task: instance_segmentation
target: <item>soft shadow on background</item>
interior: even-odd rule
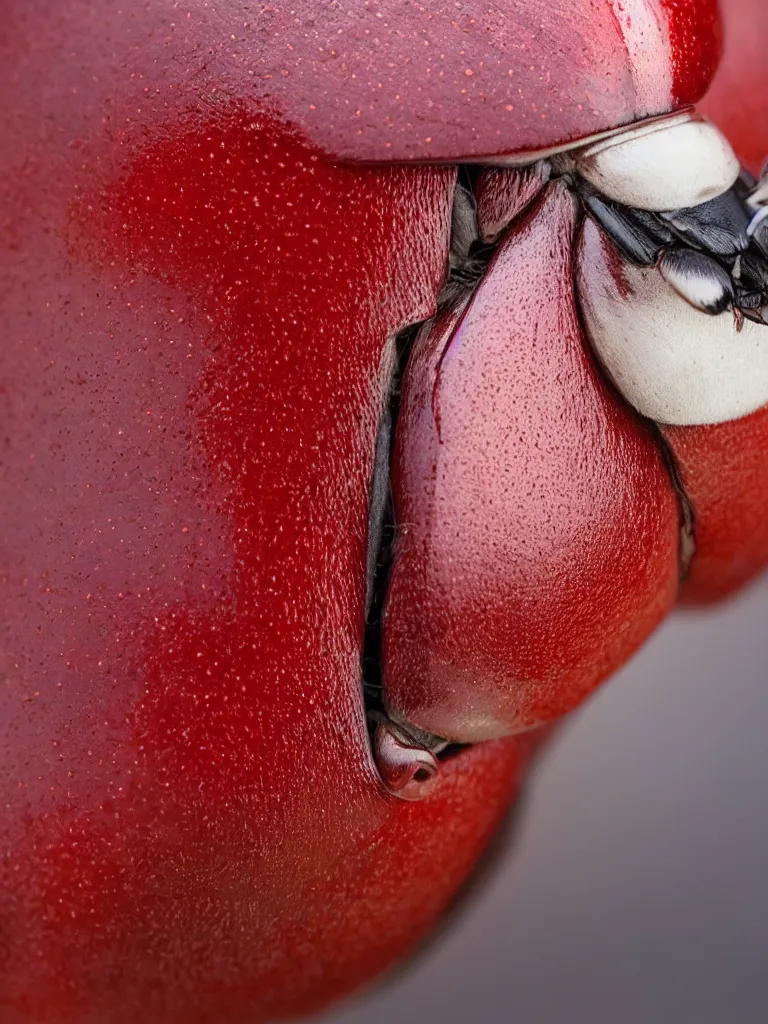
[[[675,615],[640,655],[571,721],[537,769],[514,849],[485,890],[414,970],[326,1018],[326,1024],[384,1024],[438,1021],[449,1024],[765,1024],[768,1015],[768,586],[765,582],[737,601],[715,612]]]

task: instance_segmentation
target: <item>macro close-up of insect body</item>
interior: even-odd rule
[[[516,809],[531,766],[558,724],[627,663],[678,605],[700,610],[742,591],[768,564],[768,124],[759,116],[768,81],[759,48],[768,23],[756,0],[535,0],[295,0],[291,2],[0,0],[0,382],[2,547],[0,551],[0,1022],[7,1024],[252,1024],[318,1012],[410,960],[473,887]]]

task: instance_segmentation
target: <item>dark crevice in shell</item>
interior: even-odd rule
[[[387,406],[381,418],[377,439],[370,492],[367,570],[366,621],[362,661],[362,681],[364,702],[374,760],[382,748],[380,730],[385,730],[390,735],[389,750],[402,748],[413,751],[415,782],[427,784],[431,781],[419,767],[417,759],[419,751],[425,751],[442,761],[454,755],[461,749],[406,722],[391,720],[383,699],[382,666],[383,617],[397,534],[391,485],[391,464],[393,443],[400,406],[402,382],[415,341],[424,324],[416,322],[395,338],[396,357]],[[386,768],[377,761],[382,776],[386,775]]]
[[[449,270],[446,281],[438,299],[438,311],[442,310],[462,300],[479,285],[498,245],[483,242],[478,229],[475,190],[477,179],[483,168],[462,166],[459,170],[454,201],[452,235],[449,258]]]
[[[666,438],[660,425],[654,421],[648,420],[649,424],[662,453],[671,482],[677,498],[680,517],[679,580],[680,584],[684,583],[688,577],[696,549],[695,532],[695,515],[693,506],[683,484],[680,468],[673,450]]]
[[[366,627],[363,651],[363,687],[367,712],[385,713],[382,700],[381,654],[382,642],[382,621],[389,577],[392,565],[396,528],[390,478],[391,474],[392,442],[395,432],[400,405],[402,380],[414,342],[423,324],[417,323],[404,330],[395,338],[396,356],[394,373],[390,384],[389,401],[381,420],[377,440],[371,491],[367,569]]]
[[[384,724],[395,734],[417,748],[428,750],[442,761],[458,755],[465,748],[424,732],[410,723],[391,720],[384,704],[381,663],[383,618],[389,579],[392,568],[397,528],[391,485],[391,459],[400,406],[402,383],[417,336],[431,320],[411,324],[394,338],[395,363],[389,390],[389,399],[379,424],[370,489],[366,592],[366,621],[362,660],[362,687],[372,746],[375,750],[375,731]],[[499,243],[491,245],[482,242],[478,233],[474,192],[476,180],[483,168],[462,166],[458,170],[452,222],[452,234],[445,282],[437,300],[437,312],[466,299],[479,285]]]
[[[638,266],[659,268],[666,258],[668,277],[674,271],[681,278],[676,289],[705,312],[717,314],[730,305],[736,316],[763,322],[768,315],[768,212],[760,219],[751,198],[757,183],[745,171],[727,194],[693,209],[659,214],[627,207],[607,199],[570,167],[558,175],[575,195],[579,213],[574,229],[574,245],[585,216],[590,217],[609,236],[626,259]],[[462,747],[424,733],[410,723],[391,719],[383,699],[382,664],[383,618],[397,532],[391,485],[392,446],[397,427],[403,378],[418,334],[432,321],[428,320],[408,326],[394,340],[396,352],[388,402],[378,431],[370,495],[365,634],[362,661],[362,685],[372,744],[376,749],[376,730],[384,726],[408,749],[427,751],[443,760],[461,753]],[[492,244],[483,242],[478,229],[475,193],[478,177],[487,169],[480,165],[458,166],[452,221],[452,232],[445,283],[437,299],[437,313],[469,300],[483,280],[496,251],[519,220],[518,216]],[[678,503],[680,518],[680,581],[686,580],[695,549],[693,508],[684,488],[677,462],[660,425],[636,413],[648,426],[662,453]],[[582,332],[599,373],[610,389],[617,390],[594,352],[581,308],[574,268],[573,290]],[[696,297],[697,276],[721,285],[722,302],[706,302]]]

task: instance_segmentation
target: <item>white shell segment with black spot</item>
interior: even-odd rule
[[[656,268],[639,268],[628,263],[594,222],[587,218],[577,247],[577,287],[588,336],[599,360],[621,394],[640,413],[662,424],[681,425],[713,424],[745,417],[768,402],[768,328],[745,319],[740,325],[731,309],[714,316],[695,308],[671,287]]]

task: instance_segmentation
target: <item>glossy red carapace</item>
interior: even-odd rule
[[[370,493],[376,436],[391,384],[397,332],[433,315],[447,265],[456,165],[548,149],[699,100],[721,49],[715,0],[585,0],[425,5],[378,2],[272,4],[0,0],[0,260],[2,496],[0,770],[0,1018],[9,1024],[199,1024],[264,1020],[313,1009],[379,974],[422,941],[460,890],[516,795],[536,734],[484,742],[444,761],[439,784],[418,804],[387,793],[374,764],[361,689]],[[396,444],[396,483],[417,503],[426,492],[440,518],[420,538],[449,552],[452,530],[462,529],[461,557],[481,554],[499,600],[497,618],[474,624],[469,589],[445,607],[395,571],[384,642],[392,694],[433,707],[411,639],[436,615],[456,671],[487,700],[499,657],[550,685],[505,696],[503,732],[557,717],[620,663],[668,610],[676,594],[680,509],[655,436],[606,386],[583,346],[568,288],[570,201],[556,192],[530,210],[507,238],[441,366],[439,390],[428,387],[433,336],[424,330],[406,385]],[[689,432],[676,448],[683,470],[707,480],[717,444]],[[443,478],[426,464],[442,440],[418,433],[437,400],[443,438],[459,438]],[[545,350],[529,327],[541,307],[559,345]],[[556,594],[546,590],[551,572],[578,582]],[[508,532],[474,512],[517,518]],[[727,477],[735,494],[744,489],[741,463]],[[510,394],[515,397],[515,429],[496,437],[508,422]],[[527,649],[509,642],[519,628],[531,630]],[[751,497],[741,518],[759,528]],[[749,480],[766,471],[755,451]],[[505,275],[518,262],[518,293]],[[491,390],[489,363],[505,394]]]
[[[437,734],[467,743],[524,729],[558,716],[575,705],[634,651],[674,604],[678,584],[679,510],[656,437],[604,383],[585,344],[572,287],[572,253],[576,209],[569,193],[557,184],[509,233],[466,310],[418,341],[401,406],[393,476],[397,521],[402,523],[385,622],[384,671],[389,699],[400,714]]]

